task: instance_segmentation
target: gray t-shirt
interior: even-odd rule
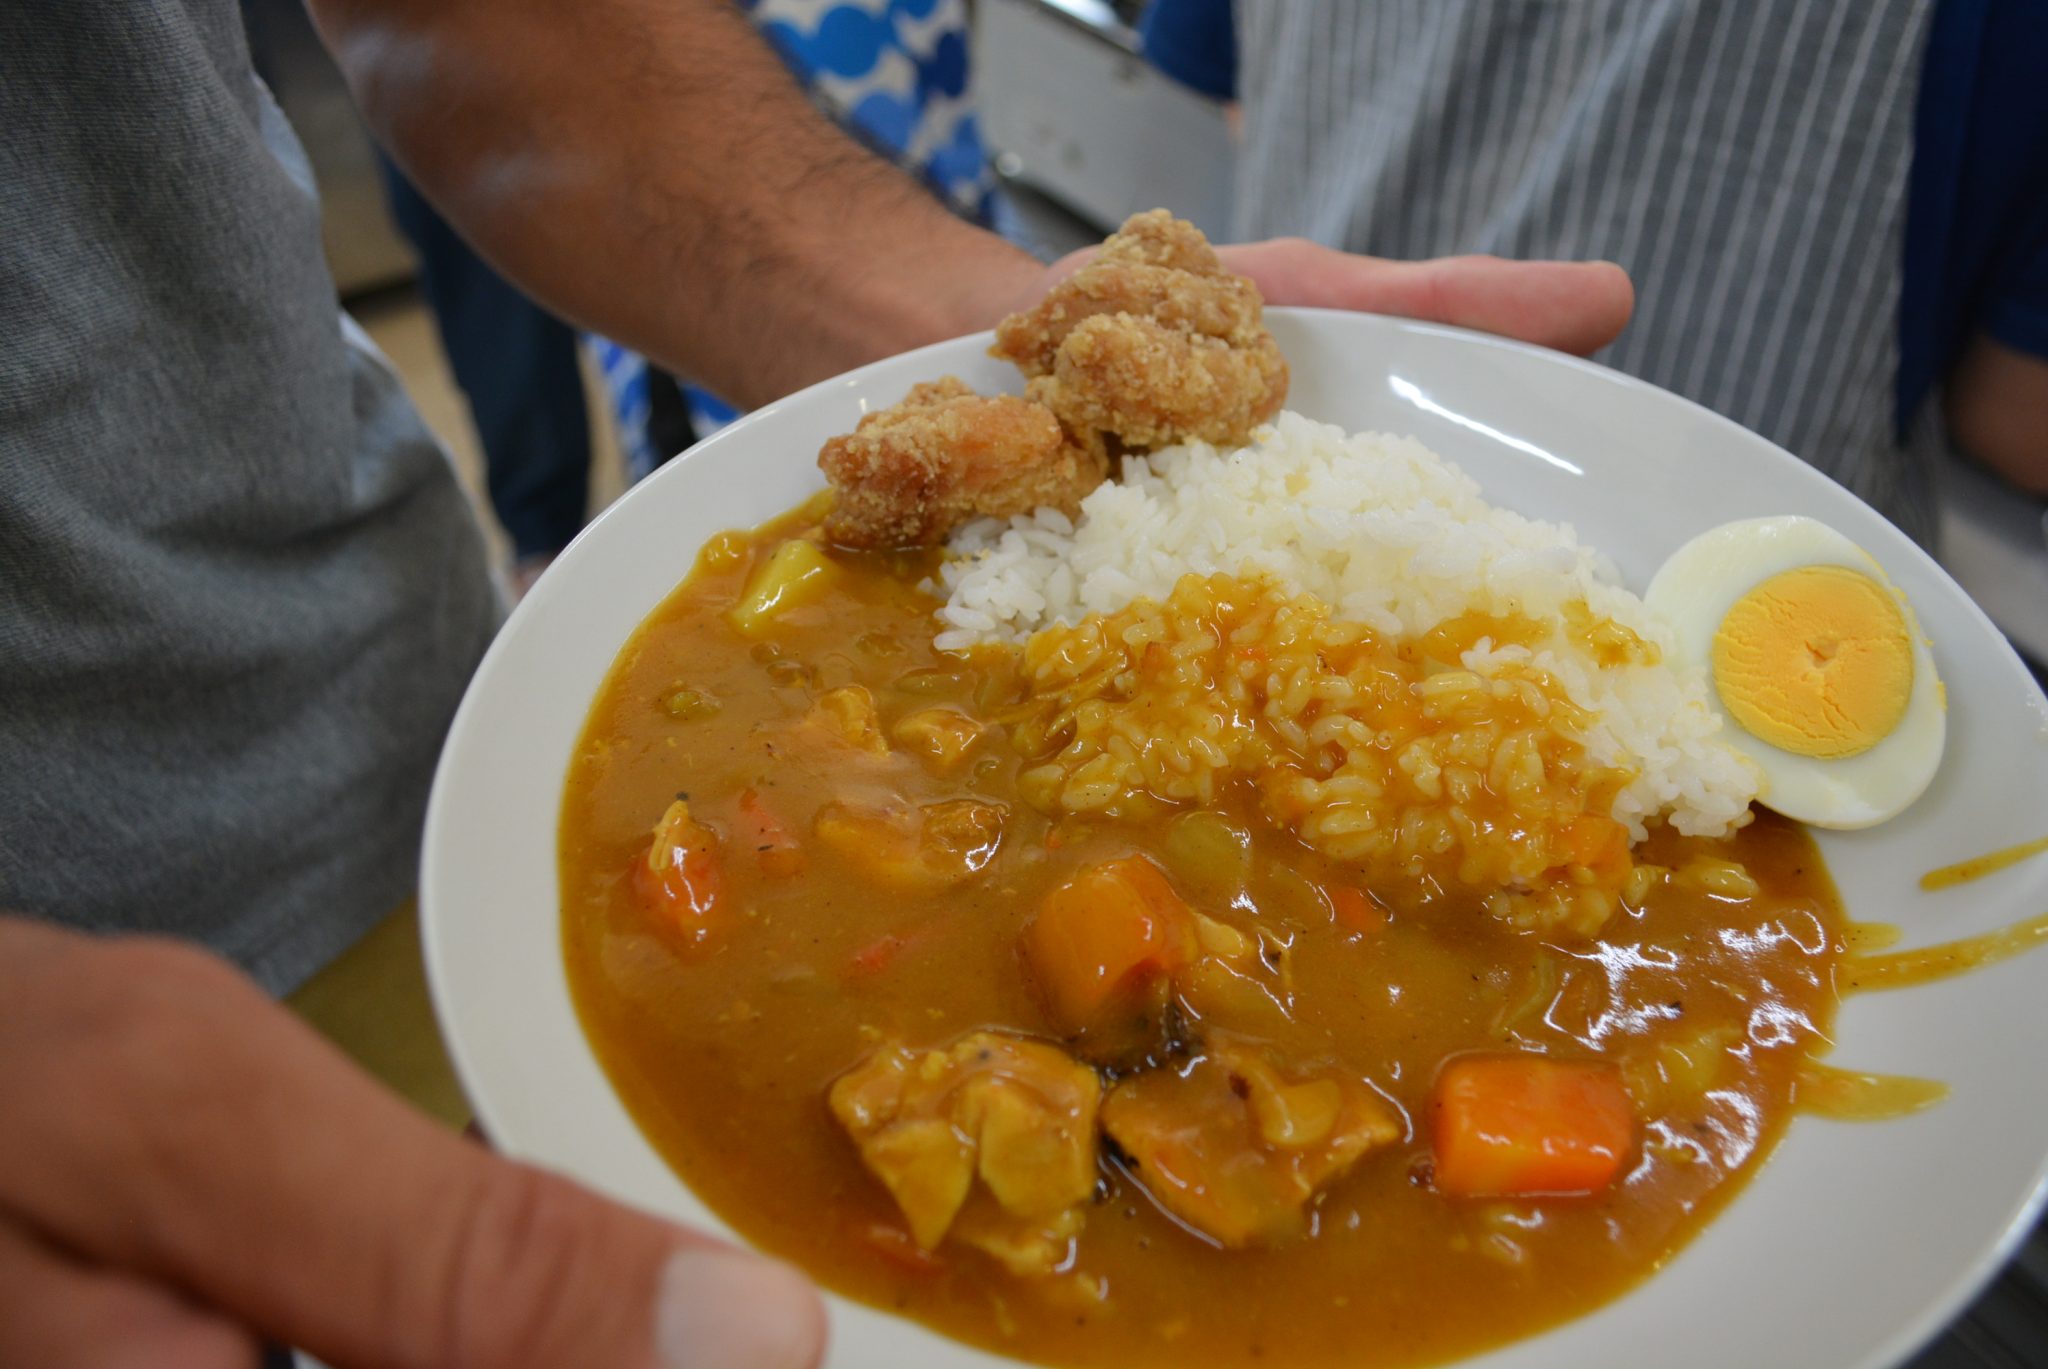
[[[235,0],[99,0],[0,5],[0,906],[88,928],[160,931],[200,940],[237,960],[275,991],[301,981],[412,891],[426,785],[453,708],[500,615],[478,531],[448,464],[383,361],[341,314],[322,256],[317,201],[303,154],[252,70]]]

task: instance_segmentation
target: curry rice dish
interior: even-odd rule
[[[1686,1241],[1767,1153],[1792,1109],[1796,1071],[1828,1029],[1843,920],[1812,844],[1797,827],[1766,814],[1724,837],[1687,836],[1654,821],[1641,842],[1603,811],[1625,779],[1585,760],[1582,710],[1544,672],[1516,663],[1483,677],[1458,665],[1500,624],[1462,616],[1417,635],[1380,635],[1260,577],[1190,576],[1170,593],[1011,645],[938,652],[931,580],[945,553],[828,551],[805,512],[753,534],[724,536],[627,646],[596,704],[566,787],[562,831],[565,940],[572,983],[593,1042],[640,1124],[692,1188],[747,1237],[850,1294],[1003,1352],[1062,1364],[1399,1364],[1441,1359],[1535,1330],[1615,1296]]]
[[[844,1293],[1004,1354],[1065,1366],[1413,1365],[1473,1352],[1577,1315],[1625,1291],[1687,1242],[1756,1169],[1794,1112],[1801,1071],[1826,1045],[1847,924],[1803,828],[1752,805],[1761,778],[1723,739],[1703,672],[1671,663],[1669,631],[1566,531],[1487,506],[1472,483],[1412,441],[1346,435],[1277,410],[1285,379],[1242,292],[1206,273],[1206,244],[1149,215],[1095,277],[1048,301],[1010,340],[1047,384],[998,405],[955,383],[929,386],[825,448],[829,495],[752,532],[722,534],[623,649],[595,702],[565,784],[560,839],[566,968],[591,1043],[646,1135],[695,1192],[746,1238]],[[990,431],[1036,433],[1026,470]]]

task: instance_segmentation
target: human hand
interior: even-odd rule
[[[0,1364],[246,1368],[264,1339],[298,1345],[340,1369],[523,1369],[582,1364],[661,1369],[809,1369],[820,1358],[826,1327],[818,1298],[796,1271],[606,1201],[562,1179],[490,1154],[412,1112],[222,961],[171,942],[91,939],[18,919],[0,917]]]
[[[1518,261],[1476,255],[1396,261],[1342,252],[1302,239],[1291,238],[1218,248],[1223,264],[1255,281],[1268,304],[1310,306],[1366,311],[1465,327],[1581,355],[1596,351],[1618,337],[1633,312],[1633,285],[1621,267],[1609,262]]]
[[[1398,261],[1342,252],[1298,237],[1217,247],[1223,265],[1255,282],[1267,304],[1321,307],[1377,313],[1466,327],[1581,355],[1593,353],[1617,337],[1632,314],[1633,286],[1622,268],[1609,262],[1516,261],[1477,255]],[[1067,255],[1044,272],[1017,307],[1024,307],[1079,268],[1096,249],[1090,248]]]

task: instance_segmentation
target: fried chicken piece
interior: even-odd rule
[[[1192,437],[1220,445],[1242,444],[1255,426],[1273,417],[1286,397],[1287,365],[1262,320],[1262,300],[1253,282],[1227,272],[1200,230],[1160,209],[1132,216],[1089,263],[1035,306],[1002,321],[993,354],[1013,362],[1032,380],[1026,392],[1056,414],[1074,444],[1105,458],[1120,449],[1157,447]]]
[[[1251,281],[1228,273],[1199,229],[1161,209],[1134,215],[1106,241],[1087,265],[1052,290],[1035,307],[1006,317],[998,327],[995,355],[1011,361],[1029,377],[1051,373],[1060,345],[1076,326],[1093,315],[1125,313],[1148,316],[1174,329],[1248,345],[1261,330],[1262,300]]]
[[[865,416],[852,434],[830,439],[819,453],[819,466],[836,492],[836,505],[826,521],[826,535],[845,546],[879,549],[941,542],[956,526],[981,516],[1007,517],[1050,505],[1072,515],[1085,495],[1104,480],[1108,466],[1102,454],[1085,452],[1067,442],[1057,419],[1039,403],[1015,396],[980,397],[957,377],[915,385],[901,403]]]
[[[1112,434],[1126,448],[1154,448],[1193,438],[1221,446],[1242,445],[1255,427],[1273,417],[1284,399],[1289,378],[1286,363],[1269,333],[1244,348],[1210,336],[1191,335],[1145,317],[1124,314],[1089,317],[1072,330],[1060,347],[1053,373],[1030,381],[1026,393],[1054,413],[1085,446],[1097,448],[1102,434]]]
[[[1051,505],[1071,515],[1122,452],[1193,439],[1234,446],[1277,412],[1287,393],[1288,366],[1262,320],[1263,302],[1253,282],[1227,272],[1200,230],[1162,209],[1131,217],[1092,261],[1032,308],[1003,320],[992,353],[1015,363],[1028,379],[1027,398],[978,396],[957,377],[915,386],[900,404],[865,417],[854,433],[826,443],[818,462],[838,496],[825,532],[843,545],[873,549],[937,543],[961,523],[980,516],[1006,517]]]

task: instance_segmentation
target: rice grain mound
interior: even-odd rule
[[[1488,505],[1474,481],[1411,438],[1355,434],[1285,411],[1243,448],[1226,451],[1196,442],[1124,460],[1121,480],[1095,489],[1072,520],[1052,509],[1003,521],[982,519],[956,532],[938,587],[946,596],[936,646],[948,651],[995,643],[1019,647],[1041,632],[1121,612],[1140,600],[1164,606],[1185,577],[1251,577],[1321,603],[1332,623],[1360,625],[1399,649],[1448,624],[1462,626],[1456,660],[1431,664],[1413,687],[1428,691],[1432,674],[1458,671],[1485,681],[1542,678],[1576,709],[1572,726],[1584,773],[1621,776],[1592,799],[1639,841],[1657,818],[1686,834],[1719,837],[1745,824],[1760,783],[1754,768],[1716,737],[1722,723],[1708,704],[1704,674],[1668,665],[1669,631],[1571,529]]]
[[[1167,801],[1212,805],[1233,782],[1249,782],[1269,819],[1356,872],[1383,902],[1403,912],[1430,908],[1461,892],[1475,895],[1490,914],[1515,926],[1579,936],[1595,935],[1619,904],[1633,871],[1626,830],[1603,811],[1627,775],[1590,764],[1581,740],[1587,719],[1551,675],[1525,662],[1501,662],[1490,679],[1454,664],[1480,624],[1469,616],[1398,647],[1362,624],[1333,622],[1321,600],[1288,593],[1270,578],[1187,575],[1161,604],[1142,596],[1120,611],[1042,630],[1023,647],[1020,673],[1033,708],[1010,726],[1011,741],[1032,765],[1019,775],[1019,793],[1041,810],[1113,817],[1138,817]]]

